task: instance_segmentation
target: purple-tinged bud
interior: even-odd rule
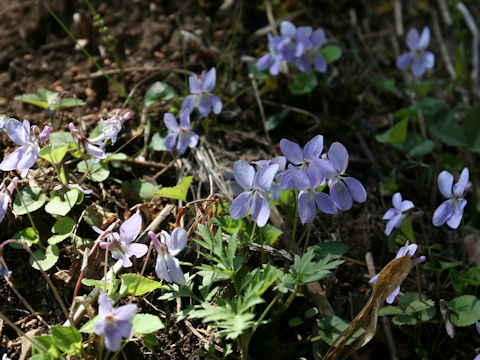
[[[11,181],[9,185],[8,184],[7,188],[10,193],[14,193],[12,192],[14,191],[16,186],[17,186],[19,180],[18,177],[14,177]]]
[[[44,143],[47,140],[52,129],[50,126],[45,126],[44,128],[38,137],[38,139],[40,143]]]

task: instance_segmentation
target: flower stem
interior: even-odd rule
[[[293,192],[294,196],[294,204],[295,208],[294,213],[293,225],[291,239],[289,249],[290,252],[294,251],[293,250],[293,245],[295,241],[297,227],[298,221],[298,211],[297,196],[296,191]]]

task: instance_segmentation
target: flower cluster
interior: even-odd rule
[[[257,69],[262,71],[268,69],[272,75],[278,75],[280,68],[280,64],[284,61],[290,64],[296,63],[299,70],[310,75],[312,68],[312,61],[316,70],[320,72],[325,72],[327,68],[327,63],[322,54],[318,51],[326,41],[325,31],[320,28],[314,30],[309,26],[305,26],[297,28],[290,21],[282,21],[280,30],[281,36],[274,36],[268,33],[268,41],[269,53],[260,58],[256,64]]]
[[[428,27],[424,27],[421,36],[416,29],[411,29],[407,34],[406,42],[410,51],[403,54],[398,58],[396,64],[397,68],[403,70],[411,66],[412,72],[415,77],[419,77],[423,75],[428,67],[428,69],[433,68],[435,61],[434,54],[426,50],[430,41],[430,30]]]
[[[97,162],[107,157],[105,150],[108,141],[109,139],[113,145],[116,142],[118,135],[122,128],[124,122],[132,118],[132,114],[129,111],[121,116],[118,111],[113,117],[106,120],[101,120],[101,122],[104,126],[100,135],[94,138],[87,138],[81,129],[77,129],[73,123],[69,123],[69,129],[72,136],[77,142],[81,146],[84,148],[85,152],[94,158],[93,162]]]
[[[341,144],[335,141],[326,153],[322,154],[324,145],[323,136],[317,135],[306,144],[303,150],[298,144],[286,139],[280,140],[280,147],[284,155],[268,161],[255,162],[259,168],[256,172],[253,166],[242,160],[237,161],[234,166],[234,176],[236,181],[245,191],[235,198],[230,207],[231,218],[237,219],[245,216],[250,209],[254,221],[261,227],[265,225],[270,215],[270,208],[268,202],[268,193],[270,192],[272,199],[278,199],[280,189],[296,188],[299,192],[298,199],[298,210],[300,219],[303,224],[310,223],[314,220],[317,208],[321,211],[328,214],[335,214],[340,210],[348,210],[352,207],[353,201],[362,202],[366,201],[366,192],[364,186],[356,179],[345,175],[349,159],[348,150]],[[320,186],[325,185],[328,180],[329,194],[317,190]],[[287,159],[290,164],[286,167]]]
[[[203,71],[200,77],[194,76],[189,76],[189,82],[190,94],[182,101],[179,123],[173,114],[167,112],[164,116],[164,123],[170,133],[165,140],[165,147],[169,152],[176,148],[179,153],[183,154],[188,147],[193,148],[198,144],[199,136],[191,130],[191,124],[190,117],[196,105],[200,114],[205,117],[212,111],[215,114],[219,114],[223,106],[221,99],[217,96],[210,93],[214,90],[216,83],[216,69],[212,68],[207,72]]]

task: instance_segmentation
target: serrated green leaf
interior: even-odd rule
[[[164,326],[162,322],[158,316],[150,314],[137,314],[132,321],[134,332],[134,334],[148,334],[164,328]]]
[[[52,163],[57,164],[61,163],[64,157],[69,149],[69,145],[59,145],[55,146],[51,144],[50,144],[40,150],[40,157]]]
[[[383,133],[375,136],[376,140],[382,143],[401,143],[405,142],[407,135],[408,121],[409,121],[407,117],[396,124],[390,129]]]
[[[261,233],[261,240],[263,244],[270,245],[270,246],[274,244],[279,237],[283,234],[283,231],[270,224],[266,223],[264,227],[258,229]]]
[[[342,52],[341,48],[335,45],[328,45],[324,47],[318,50],[318,51],[325,59],[327,63],[331,63],[341,58],[342,54]]]
[[[293,84],[292,84],[290,89],[292,94],[296,95],[308,93],[310,92],[317,86],[318,82],[316,75],[314,73],[310,74],[300,73],[295,78]]]
[[[70,355],[77,355],[81,353],[82,340],[82,336],[80,332],[74,327],[69,327],[57,326],[51,328],[51,333],[52,343],[64,352]]]
[[[47,203],[45,207],[45,211],[50,214],[53,215],[65,216],[75,205],[78,198],[78,190],[72,189],[67,192],[63,195],[63,199],[59,196],[55,196]]]
[[[137,288],[135,292],[135,296],[139,296],[151,292],[156,289],[163,288],[162,284],[158,281],[152,280],[134,273],[129,273],[121,275],[121,282],[120,291],[119,291],[122,296],[126,296],[133,295],[133,292],[140,277],[140,281]]]
[[[193,179],[193,176],[188,176],[181,179],[180,183],[176,186],[172,187],[162,187],[154,194],[159,196],[173,199],[186,201],[187,194],[191,183]]]
[[[344,254],[350,247],[349,245],[342,242],[336,241],[331,241],[333,242],[328,242],[316,244],[310,247],[315,251],[315,254],[322,258],[329,256],[333,259],[339,258],[344,255]]]
[[[40,359],[45,360],[55,360],[61,358],[61,353],[57,347],[53,344],[51,336],[38,336],[33,338],[32,351],[32,357],[29,358],[29,360],[33,359],[38,360]],[[36,344],[42,346],[42,348],[47,350],[46,355]]]
[[[95,163],[90,165],[87,161],[82,161],[77,164],[77,170],[82,173],[86,173],[90,167],[87,177],[88,179],[97,182],[101,182],[105,180],[109,177],[110,173],[109,167],[107,163],[101,162]]]
[[[174,89],[169,85],[165,83],[157,81],[149,88],[145,95],[144,102],[145,107],[149,107],[160,100],[169,100],[173,98],[175,94]]]
[[[448,307],[453,325],[458,326],[468,326],[473,324],[480,319],[480,300],[476,297],[472,295],[462,295],[464,296],[457,297],[453,299],[448,302]]]
[[[41,208],[46,201],[47,197],[41,193],[41,189],[36,187],[28,187],[21,190],[19,195],[16,196],[13,202],[13,212],[17,215],[23,215]],[[22,197],[25,207],[22,203],[20,196]]]
[[[79,331],[83,333],[86,333],[91,334],[95,331],[96,325],[97,323],[100,319],[99,315],[97,315],[82,326]]]
[[[48,239],[48,244],[56,244],[64,240],[70,236],[74,230],[75,224],[74,220],[69,217],[62,217],[55,223],[51,230],[52,232],[58,235],[54,235]]]
[[[390,306],[385,306],[381,308],[379,312],[379,316],[402,315],[400,314],[403,314],[403,310],[396,306],[394,306],[388,305]]]
[[[401,315],[396,315],[392,318],[392,322],[396,325],[400,326],[403,325],[415,325],[417,322],[417,320],[415,316],[413,315],[409,315],[403,314]]]
[[[55,265],[58,260],[59,256],[59,248],[55,245],[49,245],[47,248],[45,253],[39,250],[35,251],[34,254],[38,262],[44,271],[48,270]],[[29,261],[30,265],[35,269],[40,270],[36,262],[30,256]]]

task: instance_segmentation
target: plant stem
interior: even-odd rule
[[[294,213],[294,219],[290,244],[289,249],[290,252],[293,252],[293,247],[295,240],[297,227],[298,221],[298,206],[297,202],[298,202],[297,198],[297,194],[295,190],[293,193],[294,197],[294,204],[295,208]]]

